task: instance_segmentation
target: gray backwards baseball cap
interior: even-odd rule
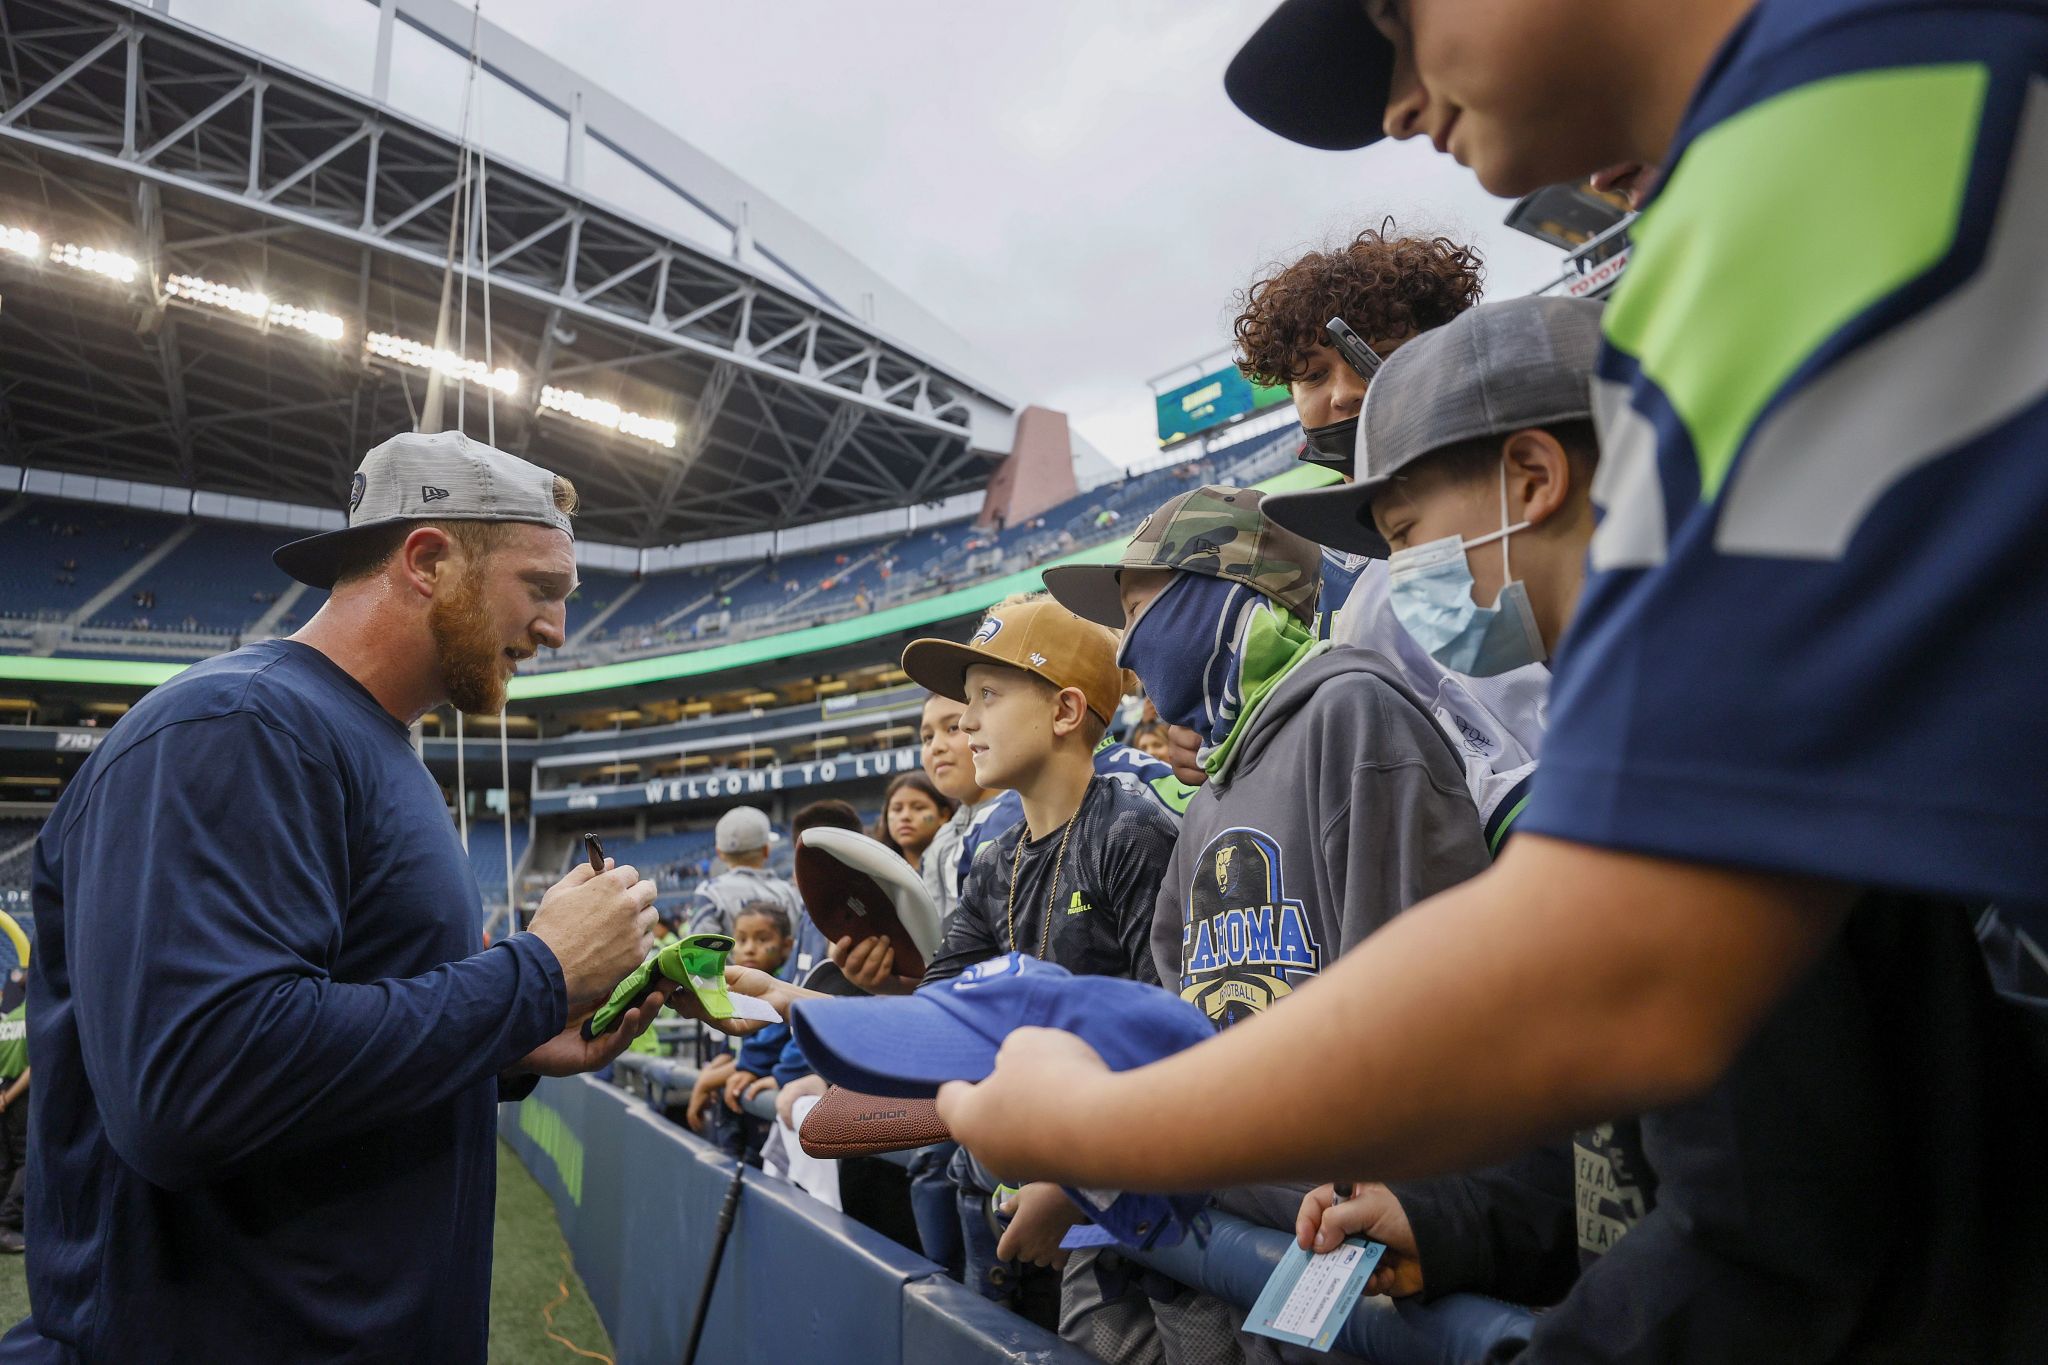
[[[348,527],[288,543],[273,552],[273,563],[293,578],[315,588],[333,588],[344,554],[377,529],[404,522],[456,520],[530,523],[551,526],[573,536],[570,517],[555,505],[553,472],[470,438],[458,430],[434,433],[400,433],[370,450],[352,477]]]
[[[1372,500],[1401,470],[1433,452],[1475,439],[1591,416],[1591,383],[1601,344],[1601,303],[1565,297],[1530,296],[1474,307],[1451,322],[1413,338],[1390,356],[1369,387],[1359,426],[1356,483],[1266,497],[1261,507],[1270,520],[1329,548],[1377,558],[1387,558],[1390,549],[1371,518]]]

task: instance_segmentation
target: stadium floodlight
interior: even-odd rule
[[[34,259],[42,256],[42,239],[35,232],[7,225],[0,225],[0,250]]]
[[[344,334],[344,322],[336,315],[297,306],[278,303],[271,306],[268,316],[270,325],[303,331],[324,340],[339,341]]]
[[[676,423],[628,411],[609,401],[594,398],[575,390],[543,385],[540,396],[540,407],[653,443],[668,450],[677,446],[678,428]]]
[[[459,381],[487,386],[509,395],[517,393],[521,379],[516,372],[506,367],[490,369],[481,361],[469,359],[450,351],[440,350],[412,339],[381,332],[371,332],[366,335],[365,346],[371,355],[410,367],[437,371]]]
[[[325,340],[340,340],[345,326],[338,316],[293,305],[274,302],[265,294],[189,275],[179,274],[166,277],[163,288],[166,297],[203,307],[223,310],[258,321],[266,321],[272,326],[302,331]]]
[[[260,320],[266,316],[271,306],[267,295],[189,275],[177,274],[166,278],[162,289],[166,296]]]
[[[134,282],[140,266],[133,258],[114,252],[72,243],[54,243],[49,249],[48,258],[51,262],[88,273],[97,274],[124,284]]]

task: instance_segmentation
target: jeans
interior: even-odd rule
[[[955,1188],[947,1169],[958,1144],[943,1142],[914,1152],[910,1162],[910,1200],[922,1250],[926,1258],[942,1266],[955,1281],[964,1279],[964,1248]]]
[[[957,1189],[956,1207],[963,1244],[963,1276],[966,1286],[990,1300],[1006,1305],[1021,1316],[1051,1331],[1057,1331],[1060,1313],[1061,1272],[997,1257],[1000,1234],[988,1216],[990,1192],[960,1185]]]

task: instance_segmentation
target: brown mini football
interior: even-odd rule
[[[920,1147],[947,1140],[950,1136],[937,1114],[935,1101],[928,1099],[901,1099],[872,1096],[834,1085],[808,1113],[798,1135],[803,1152],[820,1159],[865,1156]]]
[[[874,876],[807,842],[808,830],[795,848],[795,882],[807,909],[818,928],[832,943],[851,935],[857,942],[879,935],[888,939],[895,951],[893,971],[900,976],[921,978],[926,966],[925,958],[899,919],[891,895]]]

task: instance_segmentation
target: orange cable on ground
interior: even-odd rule
[[[541,1311],[546,1336],[582,1358],[604,1362],[604,1365],[616,1365],[611,1356],[587,1350],[554,1330],[553,1316],[555,1311],[567,1302],[570,1296],[569,1278],[573,1273],[573,1264],[566,1249],[561,1254],[565,1269],[565,1275],[558,1283],[558,1296]]]

